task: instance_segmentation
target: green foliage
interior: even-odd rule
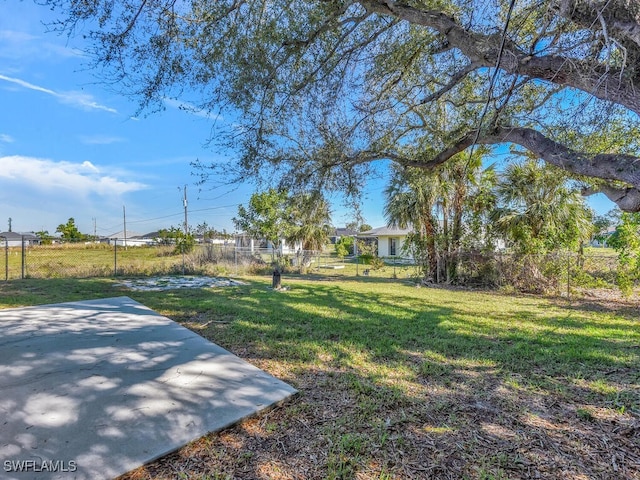
[[[407,236],[405,242],[403,243],[402,254],[414,259],[418,266],[421,278],[431,281],[435,281],[435,278],[431,276],[433,272],[431,268],[430,258],[430,244],[431,240],[426,236],[411,231]]]
[[[194,232],[197,235],[201,236],[205,242],[211,239],[223,239],[227,240],[233,238],[233,235],[229,233],[224,229],[220,231],[211,226],[208,225],[206,221],[201,224],[197,225]]]
[[[444,165],[426,172],[413,168],[392,167],[393,175],[389,184],[385,190],[386,201],[384,213],[389,223],[405,228],[413,228],[413,234],[409,235],[404,246],[405,253],[410,252],[419,263],[425,278],[435,282],[456,282],[459,264],[458,257],[463,245],[474,248],[490,242],[489,222],[481,222],[482,211],[486,215],[487,206],[481,203],[481,192],[485,195],[484,201],[491,205],[488,179],[492,178],[488,172],[481,171],[482,155],[486,150],[480,147],[471,159],[459,157]]]
[[[83,241],[87,240],[89,236],[80,232],[76,226],[74,218],[69,218],[66,224],[61,224],[56,228],[56,233],[60,233],[62,240],[72,242]]]
[[[570,281],[572,287],[593,288],[606,288],[610,287],[609,283],[603,278],[598,278],[586,271],[582,268],[577,267],[573,267],[570,272],[571,276]]]
[[[608,244],[618,252],[618,261],[617,282],[620,289],[624,295],[628,296],[632,294],[634,285],[640,278],[640,213],[623,213],[621,216],[621,222],[609,239]]]
[[[272,188],[266,191],[252,194],[247,208],[241,204],[238,208],[238,215],[233,220],[237,228],[255,238],[265,238],[275,246],[283,239],[293,244],[300,241],[303,250],[320,250],[328,241],[331,229],[329,204],[319,191],[303,192],[290,195],[287,191],[281,191]]]
[[[247,207],[240,205],[238,208],[238,215],[232,219],[237,229],[255,238],[264,238],[276,246],[279,241],[289,235],[291,226],[288,222],[287,210],[289,205],[288,200],[288,193],[282,190],[270,189],[266,191],[255,193],[251,196]]]
[[[336,242],[335,247],[336,254],[340,257],[344,257],[348,255],[353,254],[354,242],[354,238],[349,236],[344,236],[346,237],[342,237]]]
[[[369,266],[373,270],[378,270],[384,267],[384,261],[378,257],[374,243],[367,242],[362,240],[357,240],[357,249],[359,258],[364,264]]]
[[[175,247],[172,253],[177,254],[188,253],[192,251],[195,246],[195,238],[191,233],[185,234],[184,230],[180,228],[171,226],[169,229],[163,229],[159,230],[158,235],[161,245],[174,245]]]
[[[374,255],[369,259],[368,263],[373,270],[379,270],[383,268],[385,264],[383,259],[379,257]]]
[[[614,219],[610,214],[605,215],[598,215],[594,217],[593,222],[593,240],[599,242],[599,244],[603,245],[607,243],[609,235],[608,232],[611,227],[616,223]]]
[[[293,244],[300,242],[303,250],[307,251],[316,250],[320,250],[326,245],[329,240],[329,236],[332,230],[331,223],[331,216],[329,204],[319,191],[302,192],[289,196],[287,200],[286,219],[289,226],[288,234],[284,237],[288,242]]]
[[[84,2],[44,0],[59,10],[63,18],[54,27],[82,32],[99,72],[140,100],[141,108],[161,108],[166,98],[179,94],[186,85],[195,92],[197,107],[212,112],[228,108],[238,123],[216,129],[211,136],[240,154],[236,168],[200,164],[202,177],[223,173],[237,180],[257,177],[274,184],[357,193],[376,167],[370,163],[382,159],[429,168],[442,152],[460,152],[472,144],[515,141],[575,173],[635,184],[638,140],[636,118],[628,112],[638,112],[638,71],[640,47],[627,30],[612,23],[637,22],[635,2],[603,2],[576,2],[553,2],[484,2],[479,15],[477,2],[458,0],[399,2],[369,1],[365,2],[258,0],[238,2],[233,0],[180,2],[180,8],[171,0],[147,2],[100,0]],[[499,82],[486,82],[486,70],[493,68],[499,58],[511,59],[501,71]],[[631,155],[592,162],[594,151]],[[567,95],[567,89],[579,89],[581,95]]]
[[[44,230],[42,231],[35,232],[35,234],[40,240],[42,245],[51,245],[54,237],[50,235],[48,231]]]
[[[510,240],[519,253],[538,254],[563,249],[575,250],[591,237],[593,227],[591,211],[585,205],[584,198],[575,188],[571,188],[568,177],[560,170],[546,166],[535,160],[509,165],[501,176],[496,188],[499,201],[497,207],[492,214],[496,230]]]

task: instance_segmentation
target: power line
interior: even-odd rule
[[[137,223],[143,223],[167,218],[176,217],[180,216],[180,217],[184,216],[184,211],[178,212],[162,216],[145,219],[135,220],[128,220],[128,224]],[[193,213],[216,210],[237,206],[237,204],[228,204],[230,205],[225,205],[214,207],[210,207],[199,209],[189,210],[189,212]]]
[[[130,225],[132,223],[143,223],[162,219],[167,218],[179,216],[183,215],[182,211],[177,213],[171,214],[163,216],[153,218],[138,220],[129,221]]]
[[[237,202],[233,204],[226,205],[215,207],[204,208],[202,209],[190,210],[192,213],[197,212],[208,211],[212,210],[216,210],[224,208],[234,207],[237,206]]]
[[[486,101],[483,108],[479,121],[478,126],[473,143],[472,142],[468,163],[470,163],[472,158],[474,148],[478,140],[484,119],[487,113],[492,96],[499,69],[505,46],[508,29],[512,14],[515,4],[515,0],[510,0],[509,8],[508,9],[497,58],[493,73],[491,77]]]

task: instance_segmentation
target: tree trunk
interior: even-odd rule
[[[430,213],[428,216],[424,218],[425,234],[428,257],[428,275],[432,282],[436,283],[438,278],[437,271],[438,265],[436,243],[436,229],[433,217]]]

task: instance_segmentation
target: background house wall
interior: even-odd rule
[[[406,255],[402,251],[408,235],[413,231],[409,228],[403,229],[395,227],[379,227],[359,234],[362,236],[377,238],[377,256],[382,257],[411,258]],[[392,238],[395,242],[395,252],[392,251]]]
[[[40,244],[40,239],[35,235],[31,233],[2,232],[1,232],[0,233],[0,246],[17,247],[22,247],[23,236],[24,238],[25,246],[28,246]]]

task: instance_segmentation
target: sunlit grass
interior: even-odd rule
[[[317,419],[318,448],[325,451],[324,478],[353,477],[389,449],[399,449],[404,437],[426,435],[450,440],[472,464],[470,479],[479,471],[496,473],[505,468],[507,453],[476,455],[478,446],[472,440],[483,428],[495,433],[518,431],[518,436],[537,435],[544,429],[570,432],[567,421],[594,425],[598,418],[618,418],[640,414],[640,327],[638,317],[603,308],[597,310],[560,300],[459,290],[419,288],[405,282],[380,279],[323,280],[284,276],[285,291],[272,291],[269,277],[246,277],[247,286],[212,289],[141,292],[124,290],[109,279],[73,280],[26,280],[0,284],[0,306],[9,307],[126,295],[181,323],[214,342],[265,368],[301,389],[313,389],[313,396],[330,403],[331,424]],[[296,421],[320,408],[304,398],[283,420],[289,425],[306,425]],[[395,468],[391,453],[378,473]],[[579,457],[581,450],[569,443],[563,449]],[[283,426],[273,423],[268,433],[275,436]],[[402,450],[412,451],[409,443]]]

